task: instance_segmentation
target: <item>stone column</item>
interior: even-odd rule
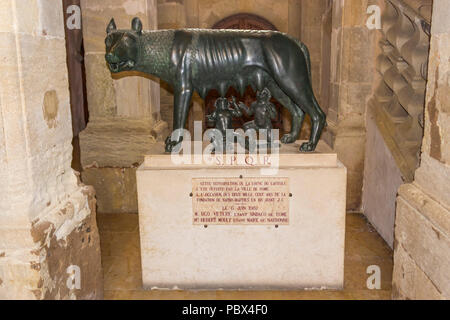
[[[184,0],[185,11],[186,15],[186,26],[190,28],[195,28],[199,27],[199,0]]]
[[[87,128],[80,135],[81,164],[83,168],[82,177],[83,182],[93,185],[97,191],[98,208],[99,212],[137,212],[137,201],[135,179],[135,169],[143,160],[143,156],[157,141],[165,138],[167,125],[160,121],[160,104],[159,79],[149,79],[132,72],[112,76],[108,69],[104,58],[105,46],[106,28],[111,18],[115,19],[118,29],[130,29],[133,17],[139,17],[142,21],[145,29],[157,29],[157,11],[156,0],[117,0],[113,1],[93,0],[81,0],[83,19],[83,34],[85,49],[85,57],[89,120]]]
[[[64,32],[62,2],[50,0],[5,0],[0,2],[0,55],[2,59],[0,66],[0,166],[0,276],[0,299],[94,299],[103,297],[103,289],[99,239],[95,215],[94,189],[81,184],[71,167],[72,151],[72,133]],[[68,272],[75,272],[74,277],[81,281],[70,281]],[[72,282],[75,286],[68,286]]]
[[[425,114],[425,126],[420,168],[416,171],[414,182],[400,187],[397,200],[393,284],[393,297],[397,299],[450,299],[450,183],[450,51],[450,8],[447,0],[434,0],[431,33],[431,44],[429,62],[427,92]]]
[[[298,18],[301,23],[298,38],[307,45],[310,52],[312,73],[313,87],[316,97],[321,104],[320,93],[321,71],[322,31],[322,17],[326,10],[327,6],[327,0],[317,0],[315,1],[301,1],[300,15]]]
[[[375,33],[367,28],[366,23],[368,16],[366,12],[368,6],[376,2],[369,0],[335,0],[333,3],[331,63],[331,91],[327,118],[328,128],[323,137],[334,149],[348,170],[347,210],[360,210],[363,180],[365,141],[365,123],[366,101],[371,93],[371,89],[375,70],[374,62]]]

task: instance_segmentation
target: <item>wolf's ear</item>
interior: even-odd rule
[[[142,31],[143,28],[141,20],[137,17],[135,17],[132,21],[132,30],[133,30],[139,34],[143,32]]]
[[[112,18],[106,30],[106,31],[108,34],[113,31],[116,30],[117,30],[116,24],[115,23],[114,18]]]

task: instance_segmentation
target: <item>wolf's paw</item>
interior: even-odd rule
[[[300,148],[300,152],[313,152],[315,149],[315,147],[313,143],[311,142],[306,142],[302,144]]]
[[[170,136],[166,138],[165,143],[165,152],[168,153],[174,152],[178,152],[181,146],[182,138],[178,141],[172,141]]]
[[[281,138],[281,142],[284,144],[290,144],[295,142],[296,140],[296,138],[291,134],[286,134]]]

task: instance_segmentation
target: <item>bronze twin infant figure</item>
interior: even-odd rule
[[[251,104],[250,108],[242,102],[237,103],[233,95],[231,104],[226,97],[222,97],[216,100],[215,107],[215,111],[211,114],[207,116],[208,121],[214,124],[216,129],[220,132],[224,142],[226,137],[226,130],[233,130],[232,122],[233,118],[239,118],[243,116],[242,110],[249,116],[254,116],[254,120],[248,122],[243,125],[243,131],[246,132],[249,130],[255,130],[255,133],[265,129],[266,133],[266,137],[267,145],[270,146],[273,138],[272,133],[272,120],[277,119],[277,112],[275,106],[270,101],[272,93],[266,87],[262,91],[258,91],[256,96],[257,100]]]
[[[184,129],[192,97],[195,90],[204,99],[210,90],[217,89],[223,99],[229,87],[233,87],[243,94],[249,84],[260,95],[271,95],[288,109],[292,117],[291,131],[281,138],[281,143],[294,143],[297,139],[306,113],[311,117],[312,128],[310,139],[300,147],[300,151],[307,152],[314,151],[326,123],[325,116],[314,95],[311,82],[311,71],[309,51],[303,43],[288,35],[275,31],[193,29],[143,31],[142,23],[139,18],[133,18],[131,30],[118,30],[113,19],[107,27],[106,48],[105,58],[112,73],[135,70],[158,77],[174,87],[174,118],[173,129]],[[262,128],[271,129],[270,119],[277,113],[261,96],[250,108],[241,104],[233,110],[238,113],[242,108],[248,115],[255,114],[255,120],[246,124],[247,128],[257,129]],[[174,147],[182,141],[182,130],[177,130],[177,134],[168,137],[166,141],[166,152],[171,152]],[[222,119],[217,120],[217,113],[215,121],[228,128],[229,124]]]

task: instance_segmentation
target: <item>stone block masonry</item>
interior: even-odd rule
[[[0,54],[2,58],[0,86],[0,205],[0,299],[99,299],[103,297],[103,286],[99,239],[96,221],[94,190],[81,184],[76,174],[71,168],[72,152],[72,133],[64,32],[64,21],[61,1],[43,0],[5,0],[0,3]],[[68,286],[71,275],[67,273],[71,266],[78,267],[79,273],[72,275],[80,280],[80,286]]]

